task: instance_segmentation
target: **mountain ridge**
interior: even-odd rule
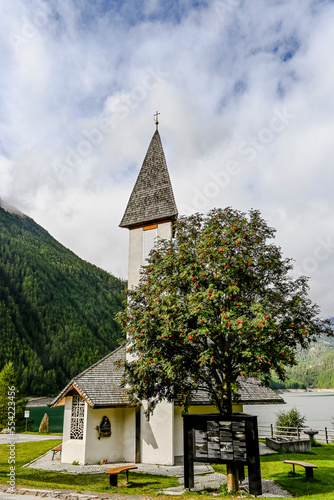
[[[287,378],[285,382],[281,382],[275,377],[271,383],[271,387],[275,389],[305,389],[309,388],[326,389],[330,389],[334,388],[334,337],[321,336],[317,342],[312,343],[307,350],[299,349],[296,356],[297,365],[290,367],[286,371]]]
[[[7,202],[3,199],[0,196],[0,208],[1,208],[9,213],[15,214],[24,217],[28,217],[27,215],[23,213],[15,207]]]
[[[113,276],[94,265],[84,261],[62,245],[32,219],[1,200],[0,219],[0,368],[11,359],[21,375],[27,394],[37,396],[54,395],[75,375],[117,347],[120,335],[120,329],[113,316],[123,307],[125,282]]]

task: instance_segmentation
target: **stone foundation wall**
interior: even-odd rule
[[[307,453],[311,452],[311,444],[309,439],[289,440],[279,440],[276,438],[266,438],[266,446],[276,451],[285,452],[303,453]]]

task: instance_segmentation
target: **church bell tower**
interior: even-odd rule
[[[131,194],[123,217],[119,227],[129,228],[128,289],[134,288],[138,284],[140,267],[145,264],[150,250],[154,247],[155,238],[172,239],[172,226],[178,214],[161,140],[158,128],[157,112],[156,116],[156,130],[150,143],[139,174]]]
[[[119,227],[129,228],[128,286],[128,290],[134,287],[139,283],[141,265],[146,265],[148,255],[155,243],[155,238],[172,239],[172,226],[178,214],[158,127],[158,112],[155,116],[156,130],[152,138]],[[163,401],[156,408],[150,421],[146,421],[143,412],[148,402],[142,402],[143,409],[137,409],[135,419],[135,462],[174,465],[174,404]]]

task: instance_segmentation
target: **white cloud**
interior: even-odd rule
[[[332,277],[334,272],[334,257],[329,250],[326,259],[316,259],[318,240],[334,235],[332,186],[334,174],[331,163],[334,153],[333,140],[334,75],[330,49],[333,45],[334,3],[309,0],[252,1],[216,0],[196,9],[190,1],[164,2],[145,0],[141,11],[133,0],[121,3],[49,0],[15,0],[4,3],[0,26],[3,37],[0,47],[2,66],[0,93],[0,195],[30,215],[65,245],[85,259],[126,278],[127,231],[119,229],[118,225],[154,130],[153,113],[160,110],[160,130],[177,202],[182,212],[229,205],[242,209],[259,208],[270,224],[278,229],[277,238],[286,255],[296,258],[297,270],[311,270],[311,297],[322,306],[324,314],[333,315]]]

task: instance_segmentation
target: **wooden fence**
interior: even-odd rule
[[[275,426],[272,424],[269,425],[259,425],[258,428],[259,438],[264,439],[267,437],[279,437],[288,439],[290,437],[292,438],[303,439],[310,437],[302,431],[311,429],[310,428],[292,427]],[[330,443],[334,442],[334,429],[329,429],[326,427],[323,429],[312,429],[319,431],[314,437],[316,441],[324,443]]]

